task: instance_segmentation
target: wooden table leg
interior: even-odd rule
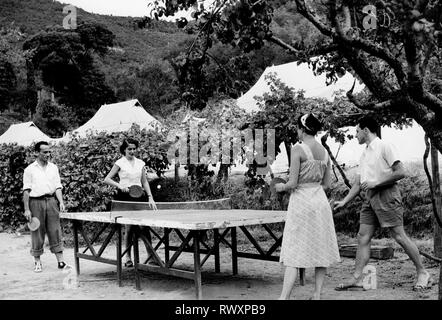
[[[190,231],[194,233],[193,239],[194,255],[194,277],[196,293],[196,297],[198,300],[202,299],[202,290],[201,285],[202,287],[201,276],[200,254],[199,238],[200,232],[198,231]]]
[[[218,273],[220,272],[220,253],[219,242],[220,240],[219,229],[214,229],[214,252],[215,272]]]
[[[73,226],[74,244],[74,258],[75,268],[77,276],[80,274],[80,267],[78,253],[79,253],[79,249],[78,230],[78,223],[75,219],[73,222]]]
[[[121,288],[122,284],[122,238],[121,225],[117,224],[118,225],[115,225],[117,236],[117,246],[116,250],[117,258],[117,272],[118,284]]]
[[[237,246],[237,236],[236,227],[232,227],[231,230],[231,235],[232,255],[232,271],[233,275],[237,275],[238,271],[238,265]]]
[[[305,268],[299,268],[299,275],[300,281],[300,285],[303,286],[305,285]]]
[[[139,237],[139,230],[138,226],[133,226],[133,230],[134,230],[133,234],[133,238],[134,258],[134,267],[136,284],[136,288],[137,290],[141,290],[141,281],[139,272],[138,268],[139,260],[139,245],[138,241]]]
[[[170,250],[169,245],[170,247],[169,240],[169,236],[171,229],[167,228],[164,228],[164,236],[165,254],[165,262],[168,263],[170,258]]]

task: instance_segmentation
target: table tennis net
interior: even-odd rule
[[[221,199],[210,200],[200,201],[178,202],[156,202],[157,210],[190,209],[207,209],[216,210],[231,209],[232,207],[230,198],[225,198]],[[138,202],[124,201],[112,200],[111,207],[111,211],[125,211],[148,210],[153,210],[151,204],[147,202]]]

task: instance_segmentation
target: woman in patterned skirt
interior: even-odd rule
[[[322,126],[318,119],[312,114],[306,114],[298,118],[298,138],[300,142],[291,149],[291,163],[288,183],[280,183],[275,186],[277,193],[286,191],[291,193],[284,230],[280,257],[280,261],[286,267],[281,295],[279,299],[288,299],[294,286],[299,268],[315,268],[315,291],[312,299],[319,300],[327,266],[340,261],[339,252],[331,208],[324,190],[330,187],[330,160],[324,147],[314,138]]]

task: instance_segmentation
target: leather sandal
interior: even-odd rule
[[[413,290],[416,291],[424,290],[432,287],[434,281],[431,276],[430,273],[427,272],[425,276],[420,278],[418,276],[418,279],[416,283],[413,287]]]

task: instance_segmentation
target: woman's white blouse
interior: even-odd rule
[[[133,163],[128,160],[124,155],[123,157],[116,161],[115,165],[117,165],[120,169],[118,173],[120,180],[120,184],[123,187],[129,187],[133,185],[141,186],[141,180],[142,170],[145,164],[144,161],[134,157]]]

